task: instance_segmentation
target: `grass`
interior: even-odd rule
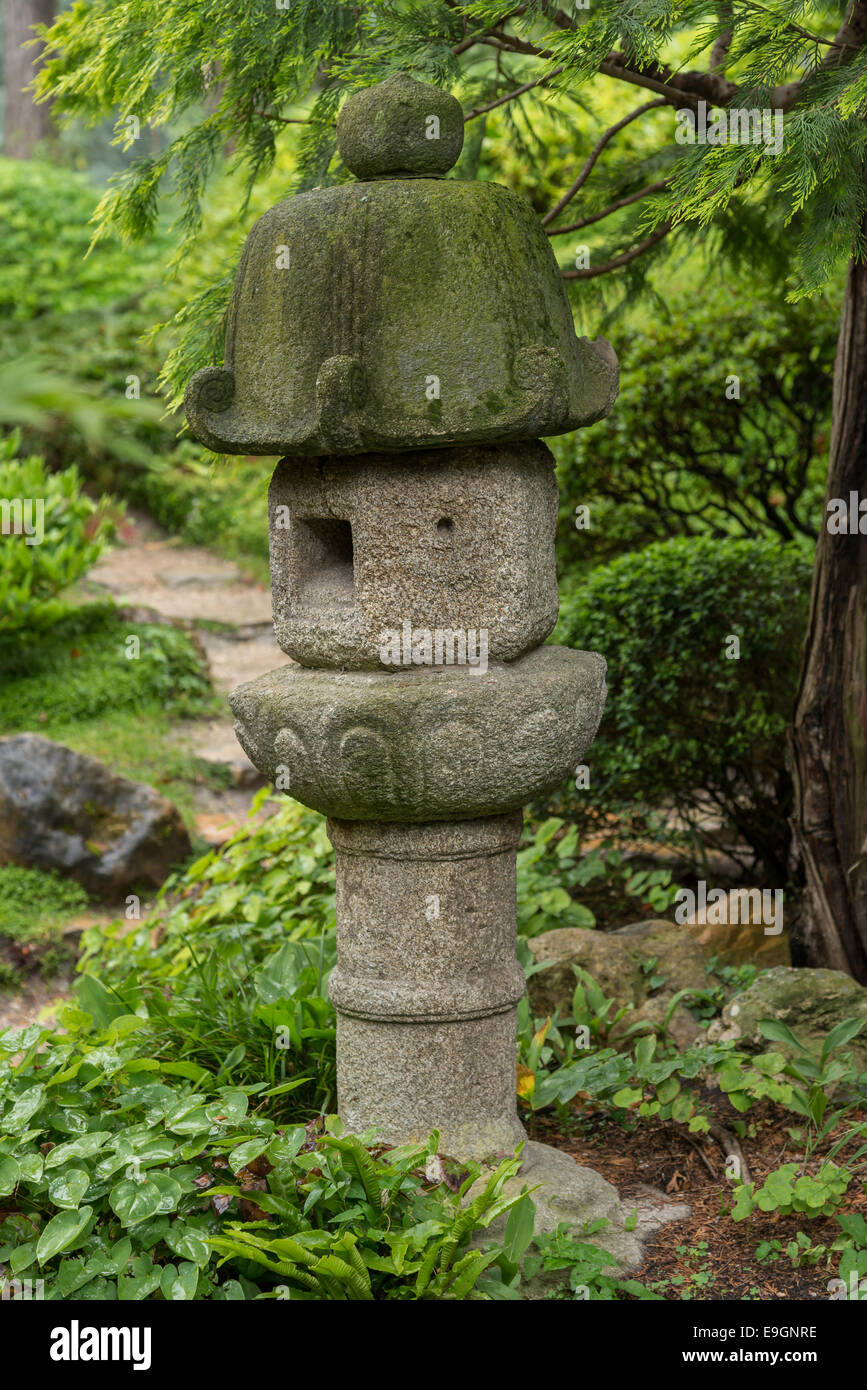
[[[89,897],[81,886],[54,873],[10,865],[0,866],[0,991],[14,989],[22,983],[23,975],[30,972],[36,965],[44,978],[49,978],[71,962],[74,953],[69,944],[63,940],[63,928],[69,918],[88,908]]]
[[[130,622],[119,615],[110,604],[97,603],[69,611],[50,631],[0,635],[0,668],[5,676],[0,692],[0,734],[32,729],[48,732],[45,725],[91,719],[109,710],[142,711],[155,704],[180,717],[212,712],[216,706],[204,662],[187,634],[172,627]]]
[[[8,865],[0,867],[0,935],[17,942],[30,943],[63,924],[70,914],[83,910],[88,906],[89,898],[85,890],[76,883],[61,877],[56,873]]]

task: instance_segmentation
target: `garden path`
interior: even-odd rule
[[[89,584],[107,593],[136,616],[179,625],[194,632],[206,656],[214,689],[222,697],[238,686],[286,663],[289,659],[280,649],[273,634],[270,591],[231,561],[202,546],[190,545],[160,529],[147,514],[130,509],[121,527],[118,545],[109,550],[89,573]],[[222,843],[247,812],[254,790],[262,785],[261,777],[237,743],[227,702],[224,716],[180,723],[175,736],[204,761],[229,770],[232,786],[222,793],[204,786],[196,790],[198,829],[211,843]]]

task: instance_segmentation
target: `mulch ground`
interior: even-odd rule
[[[645,1263],[631,1275],[668,1299],[723,1300],[829,1299],[828,1281],[836,1276],[837,1255],[830,1266],[825,1255],[817,1264],[793,1267],[784,1247],[803,1230],[813,1244],[829,1247],[842,1232],[834,1219],[757,1212],[746,1221],[731,1220],[732,1186],[724,1174],[724,1153],[707,1135],[687,1136],[681,1126],[644,1120],[631,1132],[600,1113],[577,1111],[566,1133],[555,1117],[542,1114],[524,1118],[531,1138],[561,1149],[610,1180],[625,1201],[647,1195],[648,1186],[692,1208],[689,1219],[667,1223],[647,1242]],[[731,1129],[733,1119],[744,1118],[751,1129],[742,1144],[752,1179],[758,1185],[781,1164],[799,1160],[802,1152],[786,1131],[798,1118],[780,1107],[766,1106],[757,1122],[753,1113],[741,1118],[718,1093],[712,1104],[720,1122]],[[867,1213],[867,1197],[860,1182],[851,1183],[843,1211]],[[784,1248],[779,1260],[760,1264],[754,1254],[761,1241],[778,1240]],[[809,1165],[814,1172],[821,1159]]]

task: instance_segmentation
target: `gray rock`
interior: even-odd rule
[[[504,1194],[512,1196],[527,1188],[536,1210],[535,1231],[539,1234],[555,1231],[562,1223],[566,1225],[573,1240],[597,1246],[612,1256],[606,1273],[625,1275],[637,1269],[643,1261],[645,1243],[664,1224],[690,1217],[689,1205],[669,1201],[654,1189],[644,1189],[638,1198],[622,1200],[613,1185],[594,1170],[579,1164],[570,1155],[550,1146],[528,1141],[524,1150],[525,1159],[519,1176],[504,1184]],[[569,1271],[541,1271],[521,1285],[521,1297],[531,1302],[543,1299],[568,1281]],[[500,1217],[472,1241],[479,1247],[492,1239],[503,1239],[507,1217]],[[588,1231],[597,1220],[608,1223],[597,1231]],[[467,1196],[470,1200],[478,1187],[477,1183]]]
[[[543,444],[422,451],[408,456],[372,455],[357,461],[283,459],[275,471],[269,494],[271,567],[275,628],[281,648],[296,660],[309,667],[393,668],[411,657],[413,631],[421,658],[457,657],[461,638],[477,659],[482,646],[490,661],[510,661],[546,639],[557,620],[558,602],[554,546],[558,502],[553,457]]]
[[[319,671],[288,665],[238,689],[230,696],[238,739],[253,763],[276,785],[307,805],[341,819],[395,821],[463,820],[510,811],[564,779],[582,758],[598,727],[605,699],[604,659],[596,654],[545,645],[508,665],[492,666],[482,675],[465,666],[434,670],[417,667],[403,673]]]
[[[556,929],[531,939],[529,945],[535,961],[549,963],[531,978],[528,986],[532,1008],[537,1016],[570,1012],[576,982],[573,965],[589,971],[606,995],[615,1001],[610,1012],[612,1018],[621,1006],[630,1010],[612,1030],[611,1041],[615,1044],[635,1022],[646,1021],[661,1025],[671,999],[682,988],[708,988],[704,951],[686,929],[661,920],[648,920],[610,932],[573,928]],[[684,1006],[678,1005],[667,1027],[678,1046],[686,1046],[700,1035],[700,1028]],[[651,992],[648,972],[641,967],[656,958],[655,974],[666,977],[663,986]]]
[[[105,901],[117,900],[130,889],[159,886],[177,863],[190,853],[191,843],[175,806],[148,786],[115,775],[98,761],[32,733],[0,738],[0,864],[14,864],[46,870],[54,869],[77,880],[87,890]]]
[[[784,1042],[768,1041],[761,1033],[758,1024],[764,1020],[777,1020],[786,1024],[801,1043],[818,1058],[823,1041],[833,1027],[850,1018],[864,1019],[866,1028],[842,1049],[851,1052],[860,1070],[867,1070],[867,990],[844,972],[825,969],[775,967],[756,978],[752,985],[732,998],[709,1029],[709,1037],[722,1041],[732,1040],[747,1051],[779,1051],[796,1059],[799,1051]]]

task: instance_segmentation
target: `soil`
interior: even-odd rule
[[[525,1120],[531,1137],[561,1149],[610,1180],[628,1207],[629,1198],[646,1195],[647,1187],[659,1189],[690,1205],[691,1217],[664,1226],[647,1241],[645,1263],[630,1275],[668,1299],[747,1301],[770,1300],[829,1300],[828,1283],[835,1275],[824,1254],[816,1264],[793,1267],[784,1249],[803,1230],[813,1245],[830,1247],[841,1231],[834,1219],[757,1212],[747,1220],[735,1222],[728,1215],[732,1206],[731,1184],[724,1174],[723,1151],[705,1136],[688,1136],[682,1126],[643,1119],[633,1131],[624,1129],[609,1117],[592,1111],[576,1110],[574,1125],[561,1126],[553,1115],[540,1114]],[[800,1160],[803,1150],[786,1131],[798,1118],[780,1107],[766,1106],[759,1124],[748,1114],[749,1131],[743,1145],[752,1180],[761,1186],[769,1172],[785,1163]],[[703,1094],[721,1123],[730,1129],[739,1117],[719,1091]],[[854,1182],[847,1194],[844,1211],[867,1213],[867,1194]],[[761,1242],[778,1240],[783,1248],[776,1260],[760,1264],[755,1253]]]

